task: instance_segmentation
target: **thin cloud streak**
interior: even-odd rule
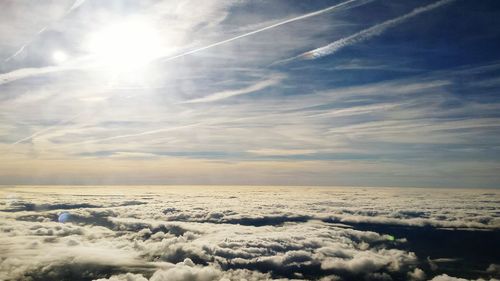
[[[33,68],[24,68],[1,74],[0,75],[0,85],[9,83],[13,81],[30,77],[40,75],[69,70],[70,69],[76,69],[71,67],[61,66],[47,66],[49,67]]]
[[[230,90],[218,92],[201,98],[189,100],[182,103],[195,103],[212,102],[221,100],[236,96],[252,93],[269,87],[275,85],[281,81],[282,81],[284,77],[280,75],[276,75],[266,80],[260,81],[254,84],[244,88],[235,90]]]
[[[16,57],[24,51],[26,47],[30,45],[35,39],[47,30],[50,26],[51,25],[49,25],[42,28],[36,33],[32,39],[23,45],[13,54],[5,59],[4,58],[4,62],[7,62],[11,60]],[[64,18],[70,14],[73,11],[78,8],[83,4],[84,4],[85,0],[76,0],[73,4],[65,13],[62,18]]]
[[[192,54],[221,45],[255,34],[281,26],[290,23],[316,16],[347,6],[352,3],[358,2],[362,5],[374,0],[349,0],[327,8],[306,14],[296,17],[262,28],[218,42],[202,47],[166,58],[159,58],[160,61],[165,62]],[[48,67],[39,68],[19,69],[11,72],[0,74],[0,85],[12,82],[12,81],[29,77],[62,70],[67,70],[64,68],[50,66]],[[20,47],[11,57],[5,59],[5,63],[21,53],[32,41],[31,41]],[[80,7],[85,1],[77,0],[64,16],[65,17],[72,11]],[[48,28],[48,26],[40,30],[35,37],[38,36]]]
[[[387,30],[396,26],[412,18],[421,14],[435,9],[455,1],[456,0],[442,0],[432,4],[414,9],[413,11],[402,16],[389,20],[366,29],[344,38],[338,40],[325,46],[303,53],[295,57],[278,62],[283,63],[298,59],[315,59],[336,53],[338,51],[344,48],[367,40],[382,34]]]
[[[166,58],[161,61],[165,62],[168,61],[189,55],[195,53],[233,41],[239,39],[262,32],[268,30],[290,23],[298,21],[319,15],[341,8],[355,2],[360,2],[357,0],[350,0],[331,6],[327,8],[306,14],[283,21],[272,25],[249,32],[215,43],[186,52]],[[372,1],[365,1],[361,3],[364,4]]]
[[[15,145],[32,139],[42,134],[60,126],[70,122],[76,119],[83,114],[79,113],[71,118],[57,123],[58,124],[53,125],[38,131],[29,136],[18,140],[12,143],[11,145]]]
[[[132,134],[127,134],[98,139],[93,139],[81,142],[75,143],[70,143],[66,145],[60,146],[58,147],[70,146],[81,145],[97,143],[103,142],[120,139],[126,138],[137,137],[141,136],[150,135],[172,131],[184,129],[196,127],[201,125],[204,123],[193,123],[195,124],[184,125],[176,127],[165,128],[153,130],[146,131]]]
[[[210,0],[202,2],[130,2],[126,6],[87,2],[43,33],[14,60],[3,68],[7,73],[0,74],[0,143],[3,183],[59,183],[65,179],[67,183],[136,183],[155,181],[169,183],[216,183],[321,184],[492,187],[499,186],[496,174],[500,129],[498,111],[500,102],[493,93],[500,87],[494,79],[500,70],[499,58],[494,52],[498,44],[490,39],[500,36],[498,29],[488,25],[494,14],[491,8],[458,1],[412,18],[377,37],[353,45],[323,60],[307,60],[277,68],[269,67],[270,63],[315,49],[442,0],[431,0],[404,4],[359,0],[333,11],[255,34],[197,53],[162,63],[161,60],[347,1],[339,0],[300,6],[288,1],[275,5],[242,1],[227,3]],[[107,59],[88,46],[84,37],[131,16],[161,38],[162,51],[140,63],[133,57],[136,51],[117,48],[116,59]],[[29,40],[39,29],[62,16],[76,0],[63,3],[40,4],[32,7],[24,2],[4,8],[0,32],[5,45],[0,62]],[[346,51],[365,46],[362,58]],[[57,50],[68,54],[63,62],[52,57]],[[192,163],[165,176],[165,167],[183,166]],[[472,15],[458,13],[475,7],[479,10]],[[391,52],[384,48],[388,34],[391,38]],[[441,28],[460,22],[455,29],[446,31]],[[230,181],[226,165],[237,175]],[[245,167],[250,162],[260,168],[251,170]],[[331,175],[341,167],[347,173]],[[81,112],[80,117],[70,122],[66,121]],[[444,17],[452,12],[457,18]]]
[[[361,1],[355,0],[349,0],[327,8],[310,13],[290,19],[256,30],[231,38],[193,50],[163,59],[163,62],[169,61],[208,49],[217,46],[239,39],[274,28],[290,23],[326,13],[345,6],[352,3]],[[260,90],[276,83],[276,78],[264,81],[244,89],[233,91],[226,91],[217,93],[204,98],[188,101],[185,103],[190,103],[209,102],[227,98],[232,96],[244,94]],[[112,140],[119,138],[125,138],[139,136],[146,134],[150,134],[149,130],[148,132],[119,136],[98,140],[97,142]],[[163,132],[163,130],[155,130],[151,133]],[[364,1],[363,4],[371,1]]]

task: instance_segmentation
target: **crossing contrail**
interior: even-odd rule
[[[306,52],[294,57],[278,62],[276,63],[285,63],[297,59],[314,59],[333,54],[342,49],[348,46],[365,41],[373,37],[378,36],[385,32],[386,30],[396,26],[418,15],[435,9],[452,2],[456,0],[441,0],[429,5],[417,8],[412,11],[411,12],[393,19],[386,21],[356,33],[333,42],[325,46]]]
[[[23,45],[19,48],[17,50],[15,53],[5,59],[4,58],[4,62],[7,62],[11,60],[23,52],[27,46],[29,46],[39,35],[43,33],[48,29],[50,25],[49,25],[42,28],[36,33],[32,39]],[[81,6],[85,1],[86,0],[76,0],[70,8],[66,11],[62,17],[63,18],[67,16],[69,14],[74,10]]]
[[[314,12],[309,13],[286,20],[249,32],[237,36],[202,47],[166,58],[160,59],[162,61],[168,61],[202,51],[214,47],[234,41],[242,38],[268,30],[290,23],[298,21],[319,15],[336,10],[357,2],[359,6],[373,1],[374,0],[349,0]],[[103,139],[89,140],[88,143],[97,142],[139,136],[153,134],[170,130],[168,129],[160,129],[156,130],[148,131],[135,134],[116,136]],[[14,145],[31,139],[57,126],[55,125],[37,132],[11,144]],[[72,11],[82,5],[86,1],[82,0],[76,0],[72,7],[68,9],[65,15],[69,14]],[[8,60],[16,56],[23,51],[23,50],[29,43],[20,48],[16,53],[7,59]],[[68,122],[74,119],[64,120],[59,124]],[[38,34],[42,33],[46,28],[45,26]]]
[[[36,132],[31,135],[18,140],[12,143],[11,144],[11,145],[15,145],[32,139],[37,136],[42,134],[55,128],[70,122],[74,120],[80,116],[81,115],[83,115],[80,113],[75,115],[69,119],[63,120],[54,125],[50,126]]]
[[[344,2],[313,12],[282,21],[272,25],[249,32],[218,42],[173,56],[167,57],[161,57],[156,60],[161,61],[169,61],[188,55],[195,53],[236,40],[271,29],[290,23],[323,14],[341,8],[348,6],[350,4],[357,3],[356,6],[363,5],[375,0],[349,0]],[[17,70],[7,73],[0,74],[0,84],[8,83],[14,80],[21,79],[28,76],[33,76],[53,71],[66,70],[66,69],[59,67],[45,67],[43,68],[37,68]],[[20,47],[20,48],[11,56],[4,60],[5,62],[10,60],[20,54],[33,41],[31,41]],[[82,5],[86,0],[76,0],[71,8],[66,12],[65,16]],[[39,31],[35,37],[44,32],[49,27],[44,27]]]
[[[202,47],[189,51],[169,57],[162,59],[162,61],[167,61],[195,53],[214,47],[221,45],[255,34],[278,27],[286,24],[305,19],[326,13],[343,7],[355,2],[362,2],[359,4],[365,4],[374,0],[366,0],[362,1],[358,0],[349,0],[344,2],[328,7],[324,9],[313,12],[296,17],[265,27],[252,31],[230,38],[225,40],[210,44],[206,46]]]
[[[104,142],[114,140],[126,138],[138,137],[147,135],[151,135],[161,133],[168,132],[185,129],[188,128],[197,127],[203,124],[204,123],[192,123],[194,124],[182,125],[175,127],[164,128],[146,131],[135,133],[120,135],[103,138],[97,139],[91,139],[89,140],[76,143],[70,143],[63,145],[59,145],[59,147],[65,147],[79,145],[85,145]]]
[[[31,40],[23,45],[13,54],[5,59],[4,58],[4,62],[7,62],[11,60],[23,52],[27,46],[31,44],[34,40],[37,37],[44,32],[47,28],[47,26],[42,28],[34,35],[34,36]]]

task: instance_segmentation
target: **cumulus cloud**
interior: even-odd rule
[[[426,275],[424,271],[419,268],[416,268],[412,271],[408,272],[408,276],[409,280],[417,281],[421,281],[426,279]]]
[[[98,279],[105,280],[272,280],[276,279],[339,280],[425,280],[426,276],[433,276],[428,260],[444,271],[457,262],[457,257],[447,258],[445,243],[440,246],[442,254],[428,259],[425,236],[439,235],[441,226],[397,224],[393,222],[409,220],[407,216],[429,219],[435,216],[464,226],[458,205],[492,196],[481,192],[457,194],[456,205],[440,206],[440,192],[424,190],[338,188],[286,188],[230,187],[134,188],[106,189],[87,188],[84,194],[64,188],[43,188],[44,196],[41,188],[2,188],[0,231],[0,278],[18,280],[40,276],[44,278],[82,280]],[[356,224],[346,220],[342,223],[326,220],[331,213],[356,218]],[[475,272],[483,272],[486,279],[495,274],[496,265],[489,262]],[[466,233],[494,238],[495,230],[480,231],[470,228]],[[467,215],[477,211],[483,217],[488,216],[489,209],[467,207]],[[61,211],[71,214],[66,223],[56,222]],[[413,195],[413,201],[405,202],[411,192],[417,192],[423,196]],[[369,218],[380,218],[376,225]],[[460,240],[476,244],[469,238]],[[464,253],[466,259],[474,253]],[[417,234],[424,230],[428,232],[422,235]],[[446,267],[438,265],[446,262]],[[390,217],[389,225],[385,220]]]
[[[493,274],[500,276],[500,265],[498,264],[490,264],[486,270],[488,273]]]
[[[496,281],[499,280],[494,278],[490,279],[481,279],[483,278],[475,279],[471,279],[459,278],[447,275],[448,274],[444,274],[436,276],[429,281],[487,281],[487,280],[492,281]]]

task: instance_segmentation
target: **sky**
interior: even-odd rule
[[[500,187],[500,36],[500,2],[453,0],[429,1],[350,0],[344,1],[105,1],[89,0],[45,1],[6,0],[0,6],[0,184],[213,184],[452,187]]]

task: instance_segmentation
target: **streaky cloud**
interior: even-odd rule
[[[47,30],[50,26],[50,25],[42,27],[36,34],[35,34],[33,38],[19,48],[10,56],[4,59],[4,62],[7,62],[13,59],[23,52],[26,48],[28,46],[39,36]],[[85,0],[75,0],[75,1],[71,7],[65,12],[62,18],[63,18],[67,16],[72,12],[77,9],[83,4],[84,4]]]
[[[236,96],[252,93],[269,87],[275,85],[281,81],[284,77],[281,75],[274,75],[268,79],[260,81],[254,84],[244,88],[240,89],[223,91],[212,94],[201,98],[189,100],[183,103],[197,103],[212,102],[221,100]]]
[[[52,126],[47,127],[41,130],[37,131],[29,136],[25,137],[14,142],[10,145],[15,145],[32,139],[42,134],[60,126],[68,123],[76,119],[82,115],[82,113],[79,113],[68,119],[63,120]]]
[[[301,54],[295,57],[281,61],[280,63],[291,61],[297,59],[315,59],[330,55],[331,55],[346,47],[365,41],[382,34],[387,30],[423,13],[428,12],[455,1],[456,0],[442,0],[432,4],[414,9],[414,10],[409,13],[373,26],[346,37],[335,41],[327,45]]]
[[[363,4],[373,1],[371,0],[366,0],[362,1],[356,0],[349,0],[320,10],[286,20],[252,31],[221,41],[204,46],[196,49],[179,54],[169,57],[163,59],[162,61],[168,61],[182,57],[224,44],[252,35],[284,25],[290,23],[302,20],[336,10],[337,9],[345,7],[352,3],[359,2]]]
[[[159,58],[158,60],[165,62],[192,54],[221,45],[252,35],[284,25],[290,23],[302,20],[336,10],[342,8],[349,7],[350,4],[359,3],[353,6],[363,5],[374,0],[349,0],[320,10],[299,16],[286,20],[255,30],[218,42],[214,43],[189,51],[169,57]],[[0,74],[0,85],[12,82],[12,81],[28,77],[40,75],[57,71],[66,70],[65,68],[49,66],[50,67],[36,68],[20,69],[10,72]],[[14,58],[24,51],[27,46],[31,44],[34,39],[33,39],[22,46],[12,55],[3,61],[7,62]],[[64,15],[63,18],[84,4],[85,0],[76,0]],[[41,28],[34,38],[35,38],[44,32],[49,26]]]
[[[144,131],[137,133],[127,134],[108,137],[104,138],[96,139],[91,139],[86,141],[75,143],[70,143],[66,145],[68,146],[83,145],[103,142],[120,139],[127,138],[137,137],[141,136],[150,135],[167,132],[178,130],[195,127],[202,125],[202,123],[193,123],[195,124],[191,124],[174,127],[156,129],[154,130]]]

